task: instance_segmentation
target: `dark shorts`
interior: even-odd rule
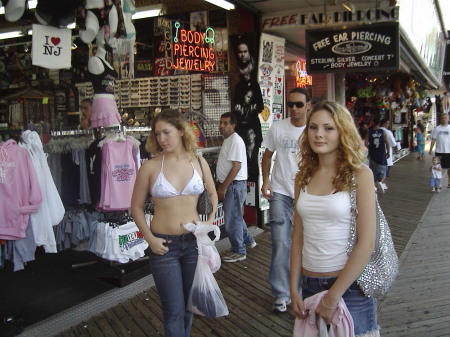
[[[441,153],[435,152],[435,156],[436,156],[440,157],[441,165],[442,168],[446,169],[450,169],[450,153]]]
[[[382,180],[386,178],[386,175],[388,166],[386,165],[382,165],[378,164],[372,160],[370,160],[369,166],[373,173],[375,182],[381,181]]]

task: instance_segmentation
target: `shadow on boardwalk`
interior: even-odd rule
[[[448,263],[450,255],[449,240],[450,229],[447,225],[450,221],[448,203],[450,191],[445,188],[441,194],[433,194],[428,184],[430,157],[426,156],[425,161],[417,161],[415,154],[411,154],[395,164],[391,171],[391,176],[386,182],[389,188],[379,199],[392,230],[395,245],[401,261],[400,275],[391,292],[379,305],[379,323],[382,327],[382,336],[426,336],[431,337],[449,335],[446,330],[450,325],[450,316],[447,309],[450,296],[445,290],[450,270]],[[270,233],[258,230],[261,234],[256,237],[259,246],[248,251],[247,260],[230,264],[223,264],[221,269],[215,275],[229,307],[230,315],[226,317],[217,319],[194,318],[192,336],[292,336],[294,317],[290,310],[284,314],[272,314],[271,309],[273,301],[268,282],[271,249],[270,244]],[[146,288],[135,295],[131,295],[111,308],[95,312],[79,324],[70,327],[75,320],[67,322],[66,329],[55,330],[60,332],[58,336],[163,336],[162,315],[159,300],[154,288]],[[25,331],[24,336],[31,336],[34,329],[30,328]],[[65,316],[71,317],[68,311]]]

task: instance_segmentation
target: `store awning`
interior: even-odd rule
[[[407,73],[413,76],[421,85],[427,89],[441,89],[445,90],[444,87],[443,81],[441,80],[428,68],[423,60],[414,47],[412,47],[412,44],[401,27],[400,28],[400,71]]]

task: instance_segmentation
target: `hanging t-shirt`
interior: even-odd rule
[[[86,152],[86,163],[88,179],[91,201],[93,204],[97,204],[99,202],[101,193],[101,173],[102,153],[102,149],[98,145],[105,137],[95,140],[91,143]]]
[[[135,181],[138,166],[135,161],[133,155],[133,148],[135,143],[129,138],[124,141],[105,140],[102,150],[101,188],[101,196],[99,204],[99,208],[110,211],[113,210],[128,210],[131,206],[131,199]]]

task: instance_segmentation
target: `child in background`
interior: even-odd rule
[[[432,188],[432,192],[440,192],[440,181],[442,178],[442,169],[440,163],[440,158],[436,156],[435,155],[432,159],[432,165],[430,168],[431,173],[430,184]]]

